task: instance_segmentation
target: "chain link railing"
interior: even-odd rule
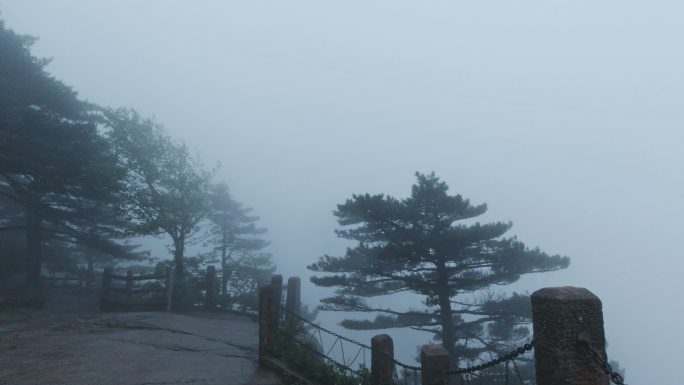
[[[279,332],[293,342],[350,374],[356,376],[364,375],[363,369],[354,369],[353,365],[361,359],[361,368],[367,368],[366,350],[371,351],[371,347],[368,345],[337,333],[307,319],[281,306],[282,313],[295,320],[293,326],[281,328]],[[527,383],[523,378],[518,367],[517,358],[534,349],[534,340],[519,347],[503,355],[483,363],[462,368],[451,369],[443,372],[443,384],[450,384],[449,376],[461,376],[461,383],[471,382],[473,375],[501,364],[506,365],[503,373],[505,385],[510,383],[510,366],[515,375],[518,383],[523,385]],[[586,351],[597,365],[606,373],[615,385],[625,385],[622,375],[614,370],[608,362],[586,341],[579,339],[577,344]],[[406,385],[418,385],[421,366],[406,364],[389,355],[388,356],[404,376],[400,377],[395,373],[395,379]],[[356,349],[353,355],[345,354],[344,342],[354,345]],[[326,349],[324,345],[322,332],[333,338],[332,345]],[[337,347],[338,358],[334,358],[332,354]],[[314,341],[319,344],[320,350],[313,346]],[[310,332],[305,332],[305,325],[311,328]],[[483,378],[485,376],[481,374],[477,377]]]
[[[267,347],[262,351],[277,353],[286,365],[302,370],[301,380],[306,379],[306,373],[313,374],[312,380],[322,383],[340,385],[367,385],[372,381],[386,385],[430,383],[436,385],[472,384],[489,385],[508,384],[525,385],[534,384],[534,377],[544,383],[556,383],[567,375],[574,376],[582,383],[588,378],[596,381],[604,380],[603,372],[614,385],[625,385],[623,376],[611,366],[607,359],[605,351],[598,341],[592,341],[590,334],[602,333],[602,329],[582,331],[575,340],[568,340],[568,333],[560,336],[552,328],[558,323],[567,327],[583,329],[587,324],[583,317],[590,317],[600,320],[601,311],[599,299],[586,289],[569,287],[540,289],[532,295],[533,310],[537,309],[534,317],[541,317],[542,324],[552,326],[540,329],[538,338],[488,361],[465,367],[450,368],[448,352],[442,346],[426,345],[421,350],[421,366],[406,364],[394,358],[392,339],[383,333],[372,338],[373,347],[337,333],[303,317],[290,309],[299,307],[299,284],[291,294],[289,284],[286,306],[282,306],[281,290],[273,291],[271,286],[264,286],[260,292],[260,308],[264,315],[260,319],[260,343]],[[564,361],[569,355],[589,364],[586,370],[578,370],[576,360]],[[521,357],[534,349],[537,344],[536,370],[532,365],[535,359]],[[583,307],[575,309],[563,302],[583,301]],[[373,374],[369,369],[367,355],[373,358]],[[565,352],[559,351],[559,347],[566,347],[573,351]],[[541,349],[547,352],[539,356]],[[540,364],[545,370],[539,370]]]
[[[505,364],[504,377],[504,384],[509,385],[509,365],[512,364],[515,374],[520,384],[525,384],[517,365],[516,360],[518,357],[532,350],[534,346],[534,340],[501,356],[483,363],[462,368],[451,369],[443,372],[443,384],[450,384],[448,376],[461,376],[461,383],[465,383],[466,379],[470,382],[472,374],[479,373],[481,379],[485,370],[501,364]]]
[[[367,359],[367,352],[372,351],[370,346],[334,332],[311,321],[302,317],[286,308],[281,306],[280,310],[287,316],[283,326],[276,332],[283,336],[289,341],[294,343],[333,365],[349,375],[359,378],[369,375]],[[332,342],[327,348],[324,341],[323,333],[332,338]],[[347,343],[347,349],[344,348]],[[349,348],[350,344],[353,348]]]
[[[534,340],[518,348],[513,350],[506,354],[497,358],[486,362],[481,364],[471,366],[464,368],[458,368],[449,370],[444,372],[444,375],[452,375],[467,374],[483,370],[494,366],[503,363],[507,363],[513,360],[519,356],[527,352],[532,350],[534,345]]]
[[[285,326],[278,331],[293,342],[301,346],[343,370],[355,376],[363,376],[369,374],[363,371],[368,367],[366,354],[372,351],[371,346],[342,335],[309,320],[281,306],[281,310],[286,317],[291,317],[295,322],[288,327],[288,320],[285,321]],[[406,364],[389,355],[387,355],[397,367],[401,368],[403,372],[402,382],[406,385],[412,380],[413,385],[419,385],[418,373],[422,367]],[[332,343],[327,349],[325,348],[322,333],[326,334],[333,338]],[[349,355],[349,348],[345,352],[344,342],[354,345],[353,355]],[[353,365],[361,359],[360,365],[362,369],[354,369]],[[311,345],[315,340],[321,347],[320,351]],[[312,329],[306,333],[304,325]],[[338,358],[332,357],[335,350]],[[400,377],[395,373],[395,377],[398,381]]]
[[[409,385],[412,377],[413,381],[413,385],[419,385],[419,372],[423,369],[419,366],[410,365],[402,362],[389,355],[387,355],[392,361],[395,365],[395,374],[396,380],[400,380],[398,375],[396,371],[396,367],[402,368],[401,369],[403,377],[401,378],[403,385]]]
[[[341,340],[346,341],[363,348],[370,350],[371,348],[369,345],[359,342],[334,332],[319,325],[311,321],[306,319],[282,306],[281,307],[281,311],[288,315],[293,317],[299,321],[312,327],[316,329],[324,332]]]

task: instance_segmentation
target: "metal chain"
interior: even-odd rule
[[[337,338],[351,343],[363,348],[371,350],[371,346],[367,345],[344,336],[327,329],[313,322],[308,320],[293,312],[284,307],[281,306],[281,310],[290,315],[296,318],[297,320],[307,324],[319,330],[319,331],[323,331]],[[414,366],[403,363],[390,356],[389,354],[385,353],[389,357],[390,357],[395,364],[405,369],[416,371],[422,370],[421,366]],[[335,343],[338,341],[336,339]]]
[[[515,359],[510,362],[512,362],[516,375],[521,385],[525,385],[525,382],[522,377],[520,373]]]
[[[403,363],[397,360],[387,353],[383,352],[386,356],[390,358],[393,362],[395,364],[406,370],[413,370],[414,372],[423,370],[421,366],[414,366]]]
[[[490,361],[482,364],[464,368],[458,368],[443,372],[444,375],[451,375],[471,373],[482,370],[513,359],[533,349],[534,340],[512,351],[507,354]],[[337,338],[367,349],[371,350],[370,346],[354,340],[334,332],[306,319],[284,307],[281,306],[281,310],[289,315],[294,317],[300,321],[309,325],[321,331],[323,331]],[[390,357],[395,364],[405,369],[411,370],[415,372],[423,370],[421,366],[408,365],[397,360],[393,357]]]
[[[502,356],[479,365],[453,369],[443,372],[444,376],[451,375],[468,374],[480,371],[502,363],[511,361],[534,348],[534,341],[532,341]],[[590,354],[593,359],[609,377],[612,382],[617,385],[626,385],[621,374],[613,370],[610,364],[595,350],[591,346],[587,341],[579,339],[578,344],[586,349]],[[297,314],[281,306],[281,310],[300,321],[309,325],[319,330],[319,337],[321,330],[335,337],[340,340],[343,340],[363,348],[371,350],[370,346],[341,335],[332,331],[304,318]],[[310,349],[315,353],[332,362],[341,368],[353,372],[357,372],[348,366],[335,361],[326,355],[315,350],[290,335],[288,337],[292,338],[298,343]],[[405,371],[409,370],[418,371],[422,370],[422,367],[405,364],[391,357],[390,357],[395,364],[403,368]],[[522,381],[518,372],[518,378]],[[515,368],[517,370],[517,364]]]
[[[613,370],[610,364],[592,347],[588,341],[580,339],[578,342],[579,345],[587,350],[593,359],[609,377],[612,382],[617,385],[627,385],[624,383],[624,379],[621,374]]]
[[[348,342],[367,349],[371,349],[370,346],[341,335],[336,333],[308,320],[293,312],[281,306],[281,310],[288,314],[313,327],[323,331],[335,337]]]
[[[312,347],[307,343],[298,340],[296,336],[286,332],[283,329],[278,332],[286,337],[291,341],[299,345],[322,358],[332,363],[342,369],[349,372],[358,375],[362,375],[361,371],[353,369],[350,365],[347,365],[339,362],[332,358],[328,355],[321,352]]]
[[[512,360],[517,357],[527,352],[532,350],[534,346],[534,341],[529,342],[523,345],[523,346],[511,351],[504,355],[492,360],[485,363],[464,368],[459,368],[453,369],[443,372],[444,375],[451,375],[466,374],[475,372],[492,367],[501,363],[507,362]]]

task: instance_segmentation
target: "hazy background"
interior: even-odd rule
[[[41,37],[33,53],[54,58],[48,69],[86,99],[107,106],[132,106],[164,123],[171,134],[192,144],[208,166],[221,161],[219,176],[228,182],[236,199],[254,208],[268,231],[279,272],[304,278],[304,301],[314,306],[323,292],[309,284],[305,266],[325,253],[340,255],[346,244],[335,238],[333,208],[354,193],[387,193],[401,198],[409,194],[415,171],[435,171],[457,192],[477,203],[487,202],[491,211],[480,220],[513,220],[513,235],[548,252],[571,256],[571,267],[564,272],[527,276],[509,289],[532,291],[543,286],[575,285],[589,288],[603,299],[609,357],[626,366],[628,384],[680,385],[683,272],[682,255],[684,107],[684,3],[672,1],[398,1],[240,1],[55,1],[0,0],[0,15],[11,29]],[[416,337],[398,339],[398,330],[392,330],[400,359],[413,357]],[[318,320],[329,326],[336,317],[321,315]]]

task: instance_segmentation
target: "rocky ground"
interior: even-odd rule
[[[231,314],[202,312],[181,314],[156,312],[118,313],[98,313],[93,310],[94,298],[83,300],[80,306],[69,300],[68,294],[55,294],[42,311],[19,310],[0,312],[0,385],[60,384],[79,385],[110,385],[119,384],[134,385],[191,384],[281,385],[280,381],[272,372],[259,368],[256,362],[257,352],[257,324],[246,317]]]

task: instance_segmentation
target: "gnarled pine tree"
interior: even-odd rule
[[[322,310],[376,313],[375,320],[344,320],[342,326],[352,329],[383,329],[397,327],[408,327],[433,333],[450,354],[454,361],[472,362],[484,353],[504,351],[511,339],[527,337],[528,329],[520,323],[529,322],[529,303],[525,295],[494,295],[487,289],[493,285],[506,285],[517,281],[522,274],[551,271],[566,268],[569,264],[569,257],[550,256],[537,249],[530,249],[514,238],[503,238],[513,223],[505,222],[463,224],[462,221],[484,214],[487,209],[486,204],[474,205],[459,195],[447,195],[448,185],[433,174],[417,174],[417,184],[413,185],[411,196],[401,200],[385,195],[354,195],[334,212],[342,229],[335,231],[339,237],[359,242],[341,257],[325,256],[308,268],[314,271],[331,274],[314,276],[311,280],[316,286],[337,287],[335,296],[322,300]],[[370,304],[368,298],[400,293],[414,293],[425,297],[423,310],[402,311]]]

